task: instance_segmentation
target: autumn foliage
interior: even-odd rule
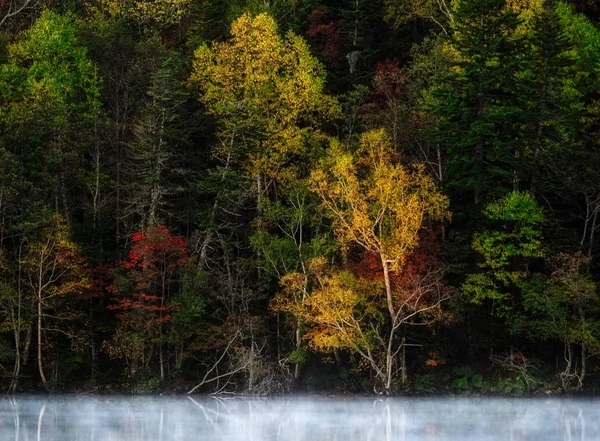
[[[309,40],[313,42],[319,49],[326,64],[331,67],[336,67],[339,63],[342,48],[339,27],[336,22],[330,19],[324,11],[316,9],[312,12],[308,18],[309,22],[307,33]]]
[[[187,242],[178,236],[174,236],[166,226],[161,225],[134,233],[131,238],[132,244],[126,261],[122,262],[122,268],[127,272],[122,288],[112,287],[117,299],[109,308],[117,311],[117,317],[121,323],[112,341],[106,343],[106,349],[112,357],[126,358],[130,365],[131,375],[135,374],[138,362],[142,360],[153,343],[160,342],[164,331],[163,327],[171,321],[173,308],[169,301],[172,288],[179,270],[190,260],[190,252]]]

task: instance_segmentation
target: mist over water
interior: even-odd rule
[[[343,399],[321,398],[221,399],[202,397],[169,397],[165,398],[143,397],[5,397],[0,400],[0,441],[7,441],[305,441],[551,441],[585,441],[600,440],[600,404],[593,400],[452,398],[434,399],[394,398],[387,399],[363,398]]]

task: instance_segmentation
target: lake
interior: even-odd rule
[[[17,397],[4,396],[0,401],[0,441],[7,441],[307,441],[551,441],[600,441],[600,401],[552,398],[534,399],[459,398],[320,398],[291,397],[262,399],[256,398],[166,397],[115,397],[111,396]]]

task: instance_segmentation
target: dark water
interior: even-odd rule
[[[474,398],[470,399],[409,399],[405,398],[379,399],[358,398],[348,399],[310,398],[230,399],[172,397],[168,398],[66,397],[5,397],[0,399],[0,441],[278,441],[515,441],[519,440],[544,441],[593,441],[600,440],[600,401],[586,400],[540,399],[524,400]]]

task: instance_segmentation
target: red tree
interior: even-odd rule
[[[128,360],[131,375],[134,376],[140,362],[149,361],[146,355],[147,349],[157,342],[159,349],[159,356],[161,379],[165,377],[165,361],[163,351],[164,335],[174,307],[169,303],[170,293],[179,271],[190,259],[190,251],[187,242],[179,236],[174,236],[166,226],[162,225],[154,228],[149,228],[135,233],[132,237],[132,243],[127,260],[122,263],[122,267],[127,271],[127,280],[130,284],[127,294],[120,297],[110,308],[121,311],[116,316],[122,322],[108,346],[109,353],[114,356]],[[114,288],[115,293],[119,294],[120,289]]]
[[[320,53],[325,63],[330,67],[336,67],[340,59],[341,47],[341,43],[339,30],[337,24],[328,17],[326,13],[320,10],[314,10],[310,15],[308,19],[309,23],[307,35],[312,43]]]

